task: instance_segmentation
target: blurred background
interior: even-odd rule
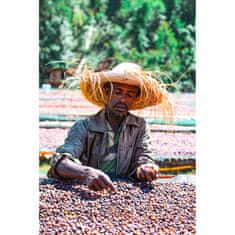
[[[93,70],[98,71],[111,68],[120,62],[129,61],[135,62],[148,70],[160,70],[168,75],[162,78],[167,84],[178,81],[174,86],[169,87],[170,91],[191,92],[195,91],[195,0],[140,0],[136,1],[126,0],[40,0],[40,10],[39,14],[40,22],[39,28],[40,38],[40,86],[46,83],[50,83],[54,88],[61,84],[61,80],[73,75],[74,70],[82,63],[88,64]]]

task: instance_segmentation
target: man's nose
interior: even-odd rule
[[[123,94],[120,99],[120,100],[122,103],[126,103],[126,98],[128,97],[124,94]]]

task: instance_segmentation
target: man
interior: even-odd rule
[[[78,179],[88,185],[91,190],[115,189],[109,176],[122,177],[144,181],[151,181],[157,179],[159,168],[151,156],[150,144],[150,140],[145,120],[128,112],[130,110],[138,109],[159,104],[162,104],[166,110],[171,111],[171,105],[168,99],[167,93],[160,87],[158,82],[152,78],[150,73],[143,71],[140,66],[132,63],[124,63],[117,66],[112,71],[93,73],[86,69],[82,76],[80,87],[83,94],[87,100],[103,108],[98,113],[84,120],[75,123],[68,134],[64,144],[56,150],[57,154],[53,158],[51,164],[52,166],[48,173],[48,177],[53,177],[61,179]]]

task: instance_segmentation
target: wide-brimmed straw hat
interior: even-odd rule
[[[98,72],[91,72],[86,66],[81,78],[80,84],[80,88],[83,94],[87,100],[96,105],[100,107],[104,107],[108,103],[109,99],[104,88],[104,84],[108,82],[114,83],[120,83],[137,86],[140,90],[140,95],[136,99],[130,109],[133,110],[142,109],[146,107],[158,105],[162,105],[163,111],[166,112],[172,112],[172,106],[169,100],[169,95],[162,84],[157,80],[153,78],[153,72],[148,71],[144,71],[139,65],[132,63],[122,63],[111,69],[113,70]]]

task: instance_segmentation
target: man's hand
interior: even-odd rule
[[[148,163],[146,164],[141,165],[137,168],[136,173],[136,175],[138,179],[145,181],[151,181],[157,179],[159,171],[159,169],[158,165],[150,163]]]
[[[80,180],[81,183],[85,184],[91,189],[96,191],[106,189],[110,189],[116,191],[110,179],[106,174],[99,170],[94,168],[78,164],[71,160],[67,158],[63,158],[59,163],[56,168],[56,170],[57,174],[58,174],[64,178],[69,179],[76,179]]]
[[[90,189],[95,191],[99,191],[105,189],[110,189],[114,191],[116,190],[111,181],[108,175],[107,175],[101,171],[100,170],[89,167],[85,170],[86,172],[86,177],[84,182],[88,187]]]

